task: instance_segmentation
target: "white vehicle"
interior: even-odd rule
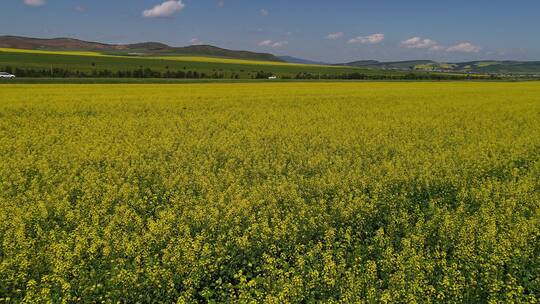
[[[15,78],[16,76],[12,74],[4,72],[0,72],[0,78]]]
[[[277,76],[271,76],[267,79],[272,80],[278,79],[277,78]]]

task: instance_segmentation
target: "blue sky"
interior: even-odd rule
[[[228,48],[266,52],[328,62],[338,62],[373,59],[380,60],[434,59],[444,61],[457,61],[490,59],[540,60],[540,1],[536,0],[336,0],[332,1],[312,0],[78,0],[0,0],[0,35],[20,35],[36,37],[70,37],[109,43],[128,43],[148,41],[157,41],[176,46],[203,43]]]

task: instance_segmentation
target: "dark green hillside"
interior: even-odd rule
[[[106,53],[113,54],[125,55],[135,51],[140,52],[141,55],[153,56],[158,55],[177,55],[202,56],[219,57],[236,59],[283,62],[284,61],[271,54],[265,53],[259,53],[247,51],[238,51],[225,49],[209,45],[195,45],[184,47],[169,47],[163,44],[157,43],[142,43],[129,45],[128,44],[129,50],[117,50]]]
[[[479,67],[477,66],[473,69],[479,72],[490,73],[531,73],[540,74],[540,61],[527,62],[511,61],[502,61],[498,63],[500,64],[496,64],[485,66],[481,66]]]
[[[356,61],[348,63],[342,64],[340,65],[346,66],[350,66],[363,67],[381,69],[388,69],[409,70],[414,70],[415,66],[434,63],[433,61],[429,60],[415,60],[407,61],[385,62],[381,62],[374,60],[359,60],[361,61]]]
[[[490,60],[452,63],[438,62],[430,60],[419,60],[388,62],[381,62],[373,60],[363,60],[342,64],[339,66],[348,66],[384,70],[419,71],[461,73],[494,74],[540,74],[540,61],[502,61]]]
[[[96,42],[92,42],[70,38],[57,38],[47,39],[33,38],[14,36],[0,36],[0,48],[9,48],[35,50],[75,51],[97,51],[109,54],[123,55],[127,55],[135,53],[148,56],[157,55],[178,55],[207,56],[251,60],[273,61],[280,62],[284,61],[271,54],[246,51],[229,50],[209,45],[195,45],[183,47],[173,47],[163,43],[157,42],[148,42],[129,44],[108,44]]]
[[[354,74],[357,78],[363,75],[375,77],[396,77],[406,75],[403,73],[393,73],[350,67],[344,67],[305,65],[284,64],[279,62],[275,64],[270,63],[258,64],[248,60],[246,64],[240,63],[207,62],[184,60],[178,57],[166,59],[139,57],[66,55],[58,54],[41,54],[18,52],[0,51],[0,69],[15,72],[21,77],[89,77],[162,77],[167,73],[171,73],[170,78],[237,78],[241,79],[258,78],[266,78],[270,75],[276,75],[281,78],[322,78],[343,77]],[[174,75],[178,72],[182,75]]]
[[[381,62],[374,60],[359,60],[361,61],[356,61],[344,64],[341,65],[348,66],[360,66],[358,67],[373,66],[378,64]]]

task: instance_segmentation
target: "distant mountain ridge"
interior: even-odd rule
[[[375,60],[362,60],[344,63],[332,64],[317,62],[289,56],[279,56],[279,58],[287,62],[295,63],[332,65],[337,66],[343,66],[382,70],[405,71],[440,72],[447,73],[466,73],[489,74],[529,74],[540,75],[540,61],[511,61],[489,60],[462,62],[439,62],[431,60],[412,60],[383,62]]]
[[[292,63],[305,64],[325,65],[330,65],[327,63],[317,61],[309,60],[296,57],[288,56],[279,56],[277,57],[286,62]]]
[[[283,62],[283,60],[269,53],[261,53],[246,51],[230,50],[209,45],[194,45],[183,47],[174,47],[158,42],[148,42],[129,44],[110,44],[86,41],[72,38],[53,38],[47,39],[16,36],[0,36],[0,48],[9,48],[39,50],[67,50],[94,51],[107,52],[116,54],[160,55],[186,55],[211,56],[237,59],[270,61]]]
[[[71,38],[58,38],[46,39],[15,36],[0,36],[0,47],[5,48],[30,49],[34,50],[41,49],[58,50],[67,49],[74,50],[72,49],[89,50],[111,50],[128,49],[127,46],[85,41]]]
[[[490,60],[463,62],[438,62],[430,60],[416,60],[385,62],[373,60],[362,60],[338,64],[331,64],[287,56],[276,56],[272,54],[238,50],[231,50],[209,45],[194,45],[182,47],[174,47],[158,42],[146,42],[130,44],[111,44],[87,41],[73,38],[53,38],[47,39],[16,36],[0,36],[0,48],[8,48],[38,50],[75,51],[97,51],[107,54],[141,56],[164,55],[185,55],[219,57],[236,59],[266,61],[298,63],[304,64],[327,65],[354,67],[379,70],[439,72],[452,73],[506,74],[529,74],[540,75],[540,61],[506,61]]]
[[[418,60],[387,62],[381,62],[373,60],[363,60],[336,65],[343,66],[347,66],[386,70],[413,71],[451,72],[458,73],[507,74],[523,73],[528,74],[540,74],[540,61],[508,61],[488,60],[464,62],[438,62],[430,60]]]

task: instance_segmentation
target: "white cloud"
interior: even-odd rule
[[[428,49],[432,51],[460,52],[469,53],[476,53],[480,52],[481,48],[480,47],[468,42],[460,43],[453,46],[447,47],[439,44],[435,41],[430,39],[418,37],[414,37],[401,42],[401,47],[405,48],[414,49]]]
[[[271,47],[276,48],[283,47],[287,45],[288,45],[288,41],[277,41],[279,42],[274,42],[271,46]]]
[[[279,48],[288,45],[288,41],[277,41],[267,40],[263,40],[256,45],[261,46],[265,46],[275,48]]]
[[[348,41],[349,44],[361,43],[362,44],[376,44],[380,43],[385,39],[385,35],[380,33],[376,33],[378,34],[374,34],[367,36],[360,36],[353,38]]]
[[[42,6],[46,4],[46,1],[44,0],[24,0],[24,4],[28,5],[29,6],[33,6],[35,7]]]
[[[338,39],[344,37],[344,33],[342,32],[334,32],[336,33],[331,33],[326,36],[327,39],[329,39],[333,40]]]
[[[269,11],[268,10],[263,8],[263,9],[260,10],[260,12],[261,16],[265,17],[269,15]]]
[[[153,18],[172,17],[176,13],[184,9],[185,5],[183,4],[182,0],[169,0],[155,6],[151,9],[145,10],[142,15],[146,18]]]
[[[480,47],[468,42],[463,42],[447,48],[446,51],[449,52],[454,52],[473,53],[477,53],[481,51],[481,47]]]
[[[435,41],[430,39],[418,37],[414,37],[412,38],[411,38],[401,42],[401,46],[405,48],[418,49],[427,49],[436,50],[440,50],[443,48]]]
[[[191,45],[200,45],[204,44],[201,40],[197,38],[194,38],[190,40]]]
[[[445,47],[440,45],[435,45],[431,47],[430,46],[430,50],[435,51],[445,51]]]
[[[271,40],[265,40],[260,42],[259,41],[258,46],[268,46],[272,45],[273,41]]]

